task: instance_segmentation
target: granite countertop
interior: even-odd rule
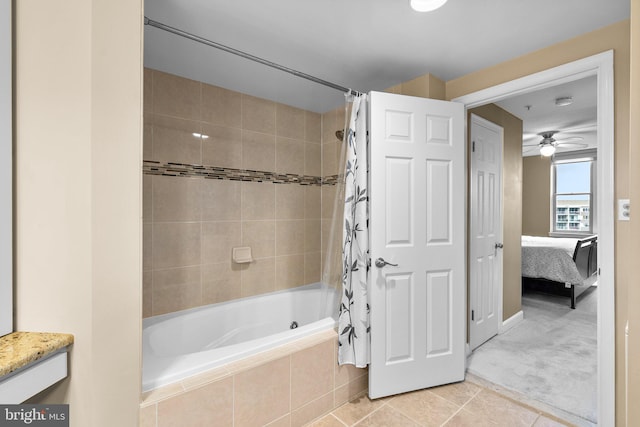
[[[60,349],[70,345],[74,342],[74,338],[72,334],[52,333],[30,332],[13,332],[13,333],[0,337],[0,377],[6,375],[32,363]]]

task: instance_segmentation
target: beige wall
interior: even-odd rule
[[[452,99],[490,87],[608,50],[614,50],[615,107],[615,198],[627,198],[629,193],[629,107],[630,25],[628,20],[598,30],[575,38],[470,74],[446,83],[446,98]],[[624,329],[627,318],[627,296],[629,267],[634,259],[629,252],[629,223],[616,221],[615,240],[616,335],[616,416],[619,424],[624,418],[626,409],[623,397],[625,393]]]
[[[630,93],[634,94],[630,100],[630,129],[629,170],[630,195],[632,206],[635,205],[636,210],[632,212],[630,224],[630,235],[629,258],[634,265],[640,257],[640,219],[638,207],[640,196],[640,99],[638,95],[640,91],[640,0],[631,0],[631,76]],[[629,275],[628,307],[630,332],[629,339],[629,348],[628,401],[633,403],[628,407],[628,426],[640,425],[640,400],[640,309],[640,288],[637,274],[631,267],[623,273]]]
[[[140,387],[141,254],[141,179],[140,174],[142,123],[142,2],[126,0],[72,0],[43,2],[26,0],[15,2],[16,81],[15,122],[15,267],[16,277],[15,327],[20,330],[67,332],[75,335],[75,342],[70,353],[69,378],[35,397],[31,402],[70,403],[71,426],[132,426],[137,424]]]
[[[522,120],[493,104],[484,106],[469,110],[468,114],[475,114],[504,128],[503,172],[503,195],[503,242],[504,246],[503,257],[503,321],[521,311],[521,265],[520,238],[522,234],[522,147]]]
[[[548,236],[550,229],[550,202],[551,198],[550,191],[550,177],[551,157],[538,156],[523,157],[523,193],[522,216],[522,234],[533,236]]]
[[[425,74],[409,81],[396,85],[385,90],[386,92],[410,96],[444,100],[445,98],[445,82],[430,74]]]
[[[154,70],[145,69],[144,138],[144,159],[165,164],[169,162],[225,168],[224,179],[210,179],[144,174],[144,299],[144,317],[315,283],[320,280],[321,251],[321,146],[322,130],[321,115]],[[317,184],[259,182],[261,173],[240,171],[257,171],[317,179]],[[251,246],[254,262],[236,264],[231,260],[232,247]],[[192,136],[194,132],[208,135],[207,140]],[[237,181],[241,175],[256,182]]]

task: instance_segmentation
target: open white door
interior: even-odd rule
[[[470,286],[469,339],[471,351],[497,334],[502,320],[503,255],[502,250],[502,184],[503,128],[480,117],[472,114],[470,124],[472,149],[470,155],[471,160],[470,207],[470,237],[469,241],[470,263],[469,270]]]
[[[466,264],[465,251],[465,196],[464,109],[463,104],[414,97],[372,92],[370,107],[370,253],[372,261],[370,297],[371,343],[371,362],[369,370],[369,397],[375,398],[464,380],[465,367]]]

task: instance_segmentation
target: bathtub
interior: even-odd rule
[[[293,289],[185,310],[144,319],[142,338],[143,361],[142,388],[146,391],[178,381],[203,371],[223,365],[295,340],[310,334],[335,327],[337,318],[338,292],[329,286],[318,283]]]

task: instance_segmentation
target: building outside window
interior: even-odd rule
[[[554,232],[563,232],[588,234],[594,232],[590,214],[594,198],[594,194],[592,186],[593,180],[594,162],[592,158],[582,159],[565,159],[553,162],[554,188],[552,214]]]

